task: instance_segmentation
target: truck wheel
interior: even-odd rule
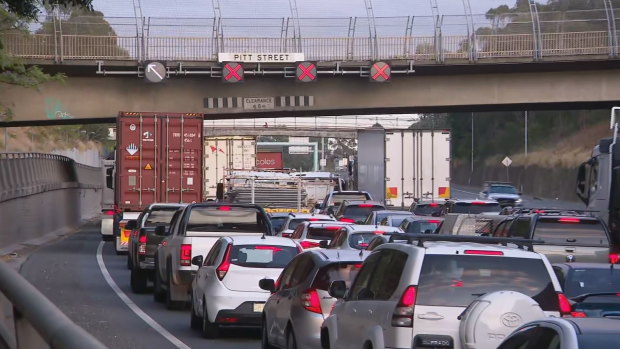
[[[186,302],[182,301],[176,301],[172,299],[172,277],[169,271],[168,273],[168,277],[166,290],[165,294],[166,296],[165,300],[166,302],[166,306],[168,310],[182,310],[185,306]]]
[[[166,297],[164,290],[162,288],[162,283],[160,277],[158,265],[157,260],[157,255],[155,258],[154,280],[154,286],[153,295],[154,301],[161,303],[165,301],[165,297]]]
[[[147,290],[147,286],[148,276],[145,272],[140,270],[136,268],[132,268],[131,271],[130,282],[132,291],[135,293],[145,293]]]
[[[208,339],[213,339],[219,337],[219,334],[220,330],[218,325],[209,321],[207,308],[205,303],[204,307],[202,322],[202,329],[203,337],[207,338]]]

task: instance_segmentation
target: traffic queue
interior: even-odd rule
[[[261,327],[262,348],[584,348],[617,346],[620,341],[620,272],[614,271],[620,257],[614,240],[603,221],[587,212],[554,209],[505,206],[490,198],[470,200],[432,199],[415,202],[408,211],[395,210],[372,198],[366,191],[331,191],[313,212],[268,213],[260,205],[229,202],[209,202],[185,204],[151,204],[135,219],[123,223],[131,231],[126,263],[131,272],[131,289],[138,294],[152,290],[154,300],[165,304],[168,309],[190,309],[188,324],[207,338],[218,338],[224,328]],[[574,336],[565,332],[576,329]]]

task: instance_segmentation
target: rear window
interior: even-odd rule
[[[545,241],[545,244],[551,244],[568,245],[572,244],[581,245],[587,245],[608,246],[608,239],[604,228],[598,220],[592,219],[581,219],[574,217],[564,217],[560,218],[540,218],[535,227],[533,239]]]
[[[187,225],[187,231],[208,232],[229,232],[269,234],[267,222],[264,220],[264,216],[257,208],[250,208],[230,206],[213,206],[209,207],[196,207],[192,208]]]
[[[324,227],[309,227],[306,238],[308,239],[323,240],[331,240],[335,235],[342,227],[338,226],[326,226]]]
[[[232,264],[244,267],[257,268],[284,268],[298,252],[296,247],[271,245],[233,245],[231,251],[230,262]]]
[[[465,307],[478,297],[487,293],[502,290],[510,290],[522,293],[531,297],[538,302],[543,310],[550,311],[555,311],[559,309],[557,297],[551,279],[543,262],[539,259],[533,259],[485,256],[445,255],[425,255],[418,284],[418,296],[416,304],[442,306]]]
[[[597,269],[575,268],[569,272],[565,281],[564,289],[566,296],[570,298],[587,293],[595,293],[620,292],[620,268],[616,269]]]
[[[441,222],[438,220],[431,221],[413,221],[407,225],[406,233],[419,234],[423,234],[434,233],[439,226]]]
[[[362,261],[354,263],[338,263],[330,264],[319,269],[315,277],[311,288],[327,291],[332,281],[341,280],[345,281],[347,288],[351,286],[351,284],[362,265]]]
[[[165,208],[163,207],[152,208],[152,211],[148,215],[144,224],[144,227],[154,227],[160,225],[170,225],[174,213],[179,209],[176,207]]]
[[[270,217],[270,219],[273,229],[277,232],[281,231],[284,224],[287,218],[288,217],[284,216],[282,217]]]
[[[343,212],[343,216],[347,218],[354,219],[358,223],[362,223],[367,218],[370,213],[374,211],[382,210],[385,208],[377,205],[367,206],[351,205],[344,208]]]
[[[360,233],[356,233],[349,235],[348,241],[350,247],[360,250],[366,249],[371,241],[378,235],[382,235],[384,233],[381,231],[380,233],[366,232]]]
[[[406,218],[410,216],[402,215],[393,215],[395,216],[391,216],[390,226],[394,227],[398,227],[405,219]],[[386,223],[383,225],[388,225],[388,219],[386,218],[383,223]]]
[[[413,211],[414,214],[419,215],[432,215],[436,216],[440,215],[442,209],[444,205],[435,203],[432,203],[428,204],[420,204],[416,205]]]
[[[453,205],[452,213],[464,213],[477,214],[487,212],[501,212],[501,206],[497,203],[470,203],[458,202]]]
[[[368,194],[362,193],[351,193],[347,194],[333,194],[331,198],[331,202],[327,203],[330,205],[338,206],[339,205],[345,200],[359,200],[363,201],[366,200],[370,200],[370,198]]]
[[[295,230],[299,224],[300,224],[306,221],[313,221],[311,222],[318,221],[328,221],[332,220],[333,222],[333,219],[328,219],[312,218],[308,217],[310,218],[306,218],[292,219],[289,223],[287,229],[291,230]]]

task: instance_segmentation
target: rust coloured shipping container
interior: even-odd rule
[[[128,220],[136,219],[143,209],[153,203],[189,203],[202,201],[203,175],[202,165],[203,161],[203,119],[201,114],[189,113],[148,113],[120,112],[117,121],[117,136],[115,190],[115,211],[113,227],[116,253],[127,252],[130,230],[124,228]]]

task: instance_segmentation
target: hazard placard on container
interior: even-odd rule
[[[152,170],[152,167],[150,163],[147,163],[145,167],[143,168],[146,170]]]

